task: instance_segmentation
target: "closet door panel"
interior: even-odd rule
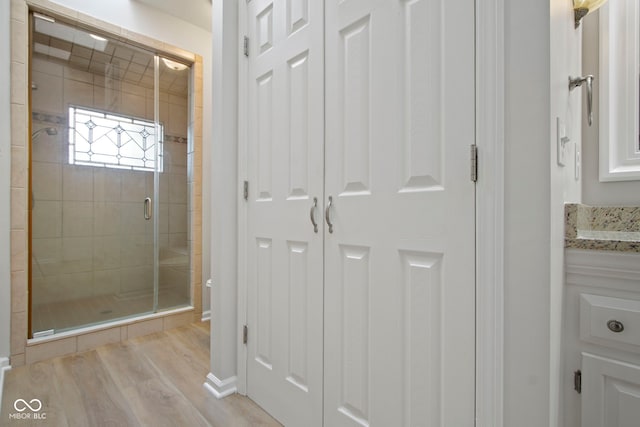
[[[323,270],[322,205],[313,214],[320,228],[315,232],[309,215],[316,197],[322,204],[323,196],[324,114],[323,59],[323,15],[322,2],[303,0],[271,1],[252,0],[248,5],[249,50],[248,67],[248,175],[249,187],[247,240],[247,270],[248,292],[247,392],[250,397],[285,425],[322,426],[323,336]]]
[[[475,142],[474,77],[474,2],[470,0],[325,0],[326,99],[325,194],[333,197],[328,219],[334,224],[332,234],[325,227],[325,426],[465,426],[474,424],[475,352],[475,187],[469,176],[469,146]]]

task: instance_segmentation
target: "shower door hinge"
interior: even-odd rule
[[[249,38],[246,36],[244,36],[243,44],[243,48],[244,56],[248,57],[249,55]]]
[[[248,340],[248,327],[249,326],[245,325],[243,327],[243,344],[247,344]]]
[[[243,189],[243,196],[244,200],[248,200],[249,194],[249,182],[245,180],[244,182]]]
[[[477,182],[478,178],[478,158],[477,145],[473,144],[469,147],[471,147],[470,154],[470,159],[471,163],[470,168],[470,177],[472,182]]]
[[[578,370],[574,372],[574,389],[577,393],[581,394],[582,385],[581,380],[581,370]]]

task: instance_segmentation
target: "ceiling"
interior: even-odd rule
[[[141,3],[154,8],[185,21],[193,24],[211,33],[211,25],[212,13],[211,15],[212,4],[211,0],[131,0],[136,2]]]

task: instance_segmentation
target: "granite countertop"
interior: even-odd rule
[[[594,207],[581,204],[565,204],[565,247],[570,248],[629,252],[640,252],[640,207]]]

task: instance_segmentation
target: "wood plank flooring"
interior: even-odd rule
[[[75,355],[53,359],[13,369],[6,373],[0,417],[0,426],[83,426],[169,426],[190,427],[202,426],[225,427],[274,426],[281,425],[249,399],[238,395],[233,395],[221,400],[215,399],[202,386],[209,371],[209,323],[197,323],[183,327],[100,347],[94,350]],[[39,399],[43,405],[38,415],[46,414],[46,419],[12,419],[9,414],[15,414],[14,403],[18,399],[30,400]]]

